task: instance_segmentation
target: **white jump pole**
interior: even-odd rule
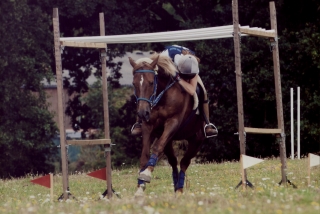
[[[297,87],[297,149],[298,159],[300,159],[300,87]]]
[[[291,111],[291,158],[293,161],[294,157],[294,121],[293,104],[294,106],[293,101],[293,88],[290,88],[290,95]]]

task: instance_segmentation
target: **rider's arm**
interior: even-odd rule
[[[190,82],[188,82],[182,79],[180,79],[179,84],[192,96],[193,96],[196,90],[197,82],[197,80],[198,76],[197,78],[198,73],[195,77],[190,80]]]

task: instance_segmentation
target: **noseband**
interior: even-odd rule
[[[163,95],[165,91],[166,91],[177,81],[172,79],[171,77],[165,89],[157,96],[156,95],[158,83],[158,75],[156,71],[152,70],[136,70],[135,73],[153,73],[154,75],[154,85],[153,92],[149,99],[141,97],[137,97],[135,87],[134,90],[134,94],[136,98],[136,100],[137,104],[140,100],[145,101],[149,103],[152,109],[157,104]]]
[[[153,92],[150,98],[149,99],[141,97],[137,97],[136,95],[136,91],[134,88],[134,94],[136,98],[136,101],[137,103],[141,100],[148,102],[151,106],[152,108],[153,106],[153,104],[156,97],[157,85],[158,85],[157,82],[158,78],[157,73],[153,70],[138,70],[134,72],[137,73],[153,73],[154,75],[154,85]]]

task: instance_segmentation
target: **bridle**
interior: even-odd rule
[[[134,88],[134,94],[136,98],[136,101],[137,103],[141,100],[148,102],[151,106],[152,108],[155,99],[156,97],[157,86],[158,84],[157,85],[158,76],[157,72],[156,72],[153,70],[136,70],[135,73],[153,73],[154,75],[154,85],[153,92],[149,99],[141,97],[137,97],[136,95],[136,91]]]
[[[135,73],[153,73],[154,75],[154,85],[153,92],[149,99],[142,97],[137,97],[135,87],[134,90],[134,94],[136,98],[136,100],[137,104],[140,100],[145,101],[149,103],[151,107],[151,109],[155,106],[156,106],[159,101],[163,95],[165,91],[166,91],[177,81],[172,79],[171,77],[165,89],[161,92],[160,92],[158,96],[156,95],[158,83],[158,74],[156,71],[152,70],[136,70]]]

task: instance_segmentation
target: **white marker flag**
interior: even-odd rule
[[[320,156],[309,153],[310,157],[310,167],[311,167],[315,166],[320,165]]]
[[[264,160],[248,156],[244,155],[242,155],[243,169],[245,169],[257,164],[264,161]]]

